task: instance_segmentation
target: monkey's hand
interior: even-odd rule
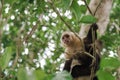
[[[92,29],[93,27],[93,30],[97,30],[98,28],[97,24],[95,23],[94,22],[91,26]]]

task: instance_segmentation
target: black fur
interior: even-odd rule
[[[63,70],[67,70],[69,73],[70,71],[73,78],[77,78],[83,76],[89,76],[91,73],[91,68],[92,58],[89,56],[85,54],[83,53],[85,52],[80,53],[82,52],[79,53],[79,52],[73,56],[72,59],[66,61],[64,66]],[[96,23],[95,23],[91,25],[87,35],[83,40],[85,48],[85,51],[91,54],[92,56],[93,54],[93,50],[94,52],[93,48],[93,44],[95,41],[96,39],[97,41],[97,34],[96,29],[97,31],[98,27]],[[95,74],[98,69],[99,69],[100,61],[100,57],[99,53],[95,53],[96,58],[95,56],[96,61],[95,59],[95,65],[94,63],[95,68],[94,72]],[[79,60],[77,61],[79,62],[83,65],[75,65],[71,70],[71,64],[73,59]],[[96,76],[92,79],[94,80],[98,80],[97,76]]]
[[[74,59],[78,60],[80,64],[83,64],[81,65],[75,65],[71,70],[71,74],[73,78],[75,78],[81,76],[90,75],[91,71],[89,70],[91,70],[90,66],[92,62],[92,58],[91,57],[87,55],[82,52],[80,53],[76,53],[78,54],[74,55],[73,59]]]
[[[69,72],[70,72],[71,65],[72,61],[72,59],[68,60],[66,60],[64,66],[63,70],[65,70]]]
[[[92,58],[89,56],[85,54],[84,55],[84,51],[83,53],[79,53],[75,54],[77,55],[77,58],[72,58],[78,60],[78,62],[79,60],[82,65],[75,65],[71,70],[71,74],[73,78],[77,78],[81,76],[89,76],[91,73],[92,64],[91,66],[92,62]],[[97,53],[96,57],[96,61],[95,62],[96,64],[92,65],[96,67],[95,68],[94,72],[95,74],[98,69],[99,69],[100,59],[99,55]]]

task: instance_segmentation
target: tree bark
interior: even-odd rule
[[[107,26],[109,22],[109,17],[110,11],[112,7],[112,0],[91,0],[89,4],[89,7],[92,13],[93,14],[89,14],[91,13],[87,10],[86,15],[94,15],[97,19],[97,22],[96,22],[99,28],[98,31],[100,35],[103,35],[105,33]],[[82,24],[79,34],[80,34],[80,37],[84,38],[86,35],[90,27],[90,24]]]

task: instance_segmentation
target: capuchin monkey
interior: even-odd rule
[[[99,40],[97,40],[97,34],[96,29],[97,31],[98,27],[96,23],[95,23],[91,25],[87,35],[83,40],[85,48],[85,51],[89,53],[90,53],[90,54],[95,56],[95,64],[94,64],[91,66],[93,58],[83,53],[85,52],[82,52],[80,56],[80,53],[75,54],[77,55],[76,57],[74,56],[73,60],[74,62],[74,59],[78,60],[81,65],[76,65],[74,64],[76,66],[72,67],[71,71],[71,74],[74,79],[75,80],[90,80],[91,70],[91,69],[94,65],[95,69],[94,67],[94,74],[96,74],[96,72],[99,68],[100,62],[100,53],[102,46],[102,42]],[[95,75],[93,78],[93,80],[98,80],[97,76]],[[73,65],[73,63],[72,61],[71,66]],[[94,50],[95,48],[95,52]]]
[[[61,41],[62,45],[65,49],[65,56],[66,60],[72,59],[71,58],[77,51],[81,51],[83,49],[82,45],[82,41],[74,34],[76,33],[70,32],[65,32],[62,34]]]
[[[62,36],[61,37],[61,43],[62,45],[65,49],[65,53],[64,53],[66,61],[65,62],[64,69],[62,70],[68,70],[66,71],[70,72],[72,60],[73,55],[75,55],[77,51],[78,52],[79,52],[83,50],[83,47],[82,42],[83,44],[82,40],[79,39],[73,32],[67,31],[68,32],[63,32]]]
[[[94,75],[99,68],[100,62],[100,50],[101,50],[100,48],[102,47],[101,43],[103,43],[99,40],[97,40],[97,34],[96,29],[97,31],[98,27],[96,23],[95,23],[91,25],[89,30],[87,36],[85,37],[82,42],[79,40],[79,38],[75,36],[72,32],[67,32],[63,33],[62,38],[61,36],[61,41],[65,48],[66,55],[65,55],[67,59],[66,59],[63,70],[65,70],[69,72],[70,72],[70,73],[74,80],[90,80],[91,70],[92,66],[96,67],[94,69]],[[95,53],[95,64],[92,64],[92,62],[93,58],[85,54],[86,53],[85,52],[86,52],[90,54],[93,56]],[[84,52],[83,50],[82,52],[82,43],[83,42],[85,50],[86,51]],[[93,78],[93,80],[98,80],[97,76],[95,75]],[[95,52],[94,50],[95,47]],[[72,56],[69,56],[70,55]]]

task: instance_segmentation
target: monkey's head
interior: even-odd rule
[[[72,32],[63,32],[62,36],[61,37],[61,42],[64,47],[73,47],[79,45],[77,44],[81,44],[81,43],[78,37]]]

